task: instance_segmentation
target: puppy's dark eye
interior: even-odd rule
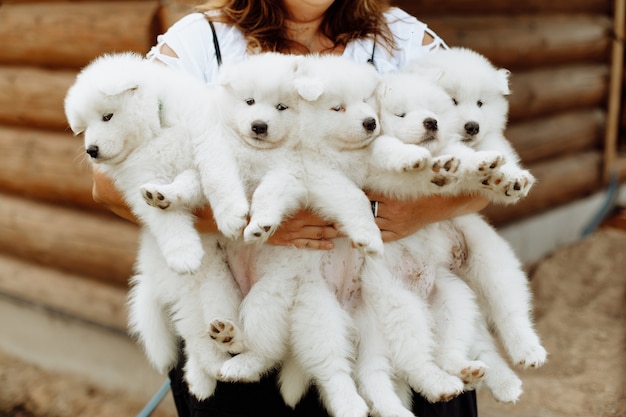
[[[285,105],[281,103],[279,103],[276,107],[277,110],[282,111],[288,109],[288,106]]]
[[[454,98],[452,98],[453,103],[455,106],[458,105],[458,101]]]
[[[253,98],[249,98],[245,100],[246,104],[248,104],[250,106],[255,104],[255,100]]]
[[[110,121],[113,116],[113,113],[108,113],[110,114],[105,114],[102,116],[102,120],[103,122],[107,122]]]
[[[337,105],[333,107],[330,109],[337,112],[340,112],[345,111],[345,107],[342,105]]]
[[[476,104],[479,108],[483,106],[483,102],[480,100],[479,99],[476,103]]]
[[[406,115],[406,113],[397,113],[394,115],[400,118],[404,118]]]

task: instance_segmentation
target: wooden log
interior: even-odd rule
[[[505,132],[506,136],[518,152],[524,164],[531,164],[546,159],[589,150],[601,148],[606,117],[603,109],[597,108],[561,113],[549,117],[526,120],[516,124],[511,124]]]
[[[126,333],[127,325],[127,286],[114,286],[95,281],[87,277],[83,277],[52,268],[45,267],[25,260],[0,254],[0,294],[22,301],[32,303],[62,314],[67,314],[90,323],[96,324],[121,333]]]
[[[555,68],[516,72],[512,74],[510,82],[512,93],[509,98],[510,106],[509,118],[511,122],[534,117],[543,117],[548,115],[576,109],[600,107],[604,106],[608,90],[609,68],[606,64],[567,65]]]
[[[138,227],[130,222],[109,216],[104,216],[4,194],[0,194],[0,252],[26,259],[36,264],[52,267],[79,275],[93,278],[116,285],[125,285],[131,275],[137,249]]]
[[[529,168],[538,180],[529,194],[523,201],[511,206],[502,206],[490,205],[482,212],[492,223],[498,226],[516,221],[539,213],[543,211],[578,199],[598,190],[601,184],[602,153],[598,151],[590,151],[530,165]]]
[[[611,10],[611,0],[555,0],[551,1],[539,0],[510,1],[494,0],[483,0],[479,2],[472,0],[453,0],[443,2],[439,0],[397,0],[392,2],[420,19],[424,16],[450,14],[475,15],[500,14],[537,13],[599,13],[608,14]]]
[[[159,16],[160,26],[163,33],[176,22],[186,15],[192,12],[195,5],[200,4],[200,2],[186,1],[168,1],[159,9]]]
[[[463,46],[471,48],[487,56],[497,65],[514,70],[526,68],[584,61],[607,61],[610,47],[611,18],[604,15],[579,15],[563,14],[557,15],[470,16],[440,16],[430,18],[426,23],[451,46]]]
[[[615,163],[617,156],[617,152],[619,132],[619,118],[623,95],[623,81],[625,50],[624,41],[626,38],[626,0],[614,0],[615,17],[614,22],[614,29],[615,37],[612,41],[611,66],[609,88],[607,103],[607,119],[605,139],[605,145],[603,179],[605,183],[609,182],[613,174],[616,170]]]
[[[40,68],[17,66],[0,66],[0,91],[4,92],[0,96],[0,123],[6,124],[48,128],[58,130],[65,130],[68,126],[64,111],[64,99],[68,89],[74,81],[76,76],[76,70],[51,70]]]
[[[618,175],[620,182],[626,181],[626,155],[618,155],[615,162],[616,171]]]
[[[2,154],[2,164],[0,164],[0,188],[7,191],[63,204],[77,205],[82,207],[103,209],[93,202],[91,191],[92,184],[91,175],[91,166],[86,159],[82,139],[67,133],[56,133],[47,131],[0,126],[0,154]]]
[[[154,27],[159,1],[128,1],[112,4],[107,2],[3,4],[0,8],[0,63],[16,65],[30,65],[71,68],[84,66],[95,57],[106,52],[130,50],[145,53],[154,42],[159,28]]]

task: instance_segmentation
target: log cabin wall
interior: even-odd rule
[[[64,305],[56,285],[60,273],[78,282],[87,279],[124,288],[131,273],[136,249],[137,227],[115,216],[92,202],[90,169],[80,139],[71,135],[63,111],[63,98],[79,69],[101,53],[119,51],[147,52],[157,36],[188,10],[188,1],[143,0],[123,1],[0,0],[0,215],[0,292],[31,298],[36,291],[40,300]],[[512,91],[508,136],[539,181],[527,199],[514,207],[487,209],[486,214],[498,226],[583,197],[605,187],[602,178],[614,19],[614,0],[529,0],[521,1],[484,0],[480,2],[465,0],[403,0],[395,3],[427,23],[451,45],[467,46],[484,54],[497,65],[512,70]],[[626,111],[621,110],[621,144],[625,144]]]

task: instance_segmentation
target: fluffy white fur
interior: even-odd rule
[[[530,295],[526,279],[512,250],[479,216],[466,216],[454,221],[428,225],[409,237],[385,245],[384,259],[367,258],[362,277],[363,303],[357,312],[362,336],[357,365],[360,388],[376,413],[383,416],[412,415],[402,404],[397,381],[404,381],[433,401],[437,399],[428,389],[435,389],[437,379],[426,378],[423,373],[428,367],[413,368],[417,357],[432,366],[433,361],[450,373],[462,379],[468,389],[484,382],[500,401],[515,401],[521,393],[521,382],[500,356],[489,332],[483,314],[490,320],[498,320],[513,336],[503,342],[507,349],[522,345],[521,351],[509,352],[516,363],[540,366],[546,358],[530,319]],[[477,152],[458,141],[458,136],[452,127],[457,116],[449,96],[430,81],[414,74],[395,74],[385,77],[381,90],[381,122],[387,139],[380,153],[411,144],[425,147],[435,155],[452,151],[452,159],[441,161],[442,156],[431,159],[425,171],[399,173],[375,166],[365,186],[401,199],[433,193],[453,195],[460,192],[481,193],[498,202],[513,202],[521,196],[502,191],[492,178],[512,178],[502,164],[506,156],[485,147]],[[416,291],[415,284],[429,282],[433,284],[430,309],[425,306],[424,292]],[[462,253],[469,252],[467,259],[454,272],[450,269],[460,245]],[[498,256],[481,256],[483,252],[497,252]],[[467,280],[471,288],[458,278],[457,273]],[[380,334],[388,341],[381,344]],[[415,324],[407,326],[407,317]],[[433,191],[433,184],[442,187]],[[493,146],[498,152],[502,146]]]
[[[285,89],[290,79],[288,74],[265,78],[262,87],[250,73],[250,68],[240,65],[236,73],[227,75],[222,81],[222,90],[233,103],[228,109],[251,98],[255,103],[277,108],[280,102],[297,113],[296,129],[271,152],[259,151],[243,158],[240,163],[255,165],[260,158],[272,168],[253,173],[252,183],[260,183],[254,189],[251,204],[251,218],[243,237],[249,242],[263,242],[289,213],[302,206],[307,206],[329,219],[335,220],[353,243],[367,253],[379,253],[384,246],[372,215],[369,201],[361,190],[367,171],[367,159],[371,155],[368,146],[379,134],[379,125],[376,109],[370,103],[380,79],[372,67],[330,56],[293,59],[297,68],[293,74],[292,95],[274,96],[278,86]],[[367,416],[368,407],[358,393],[353,379],[354,329],[351,317],[342,307],[324,279],[322,268],[326,254],[320,251],[263,245],[235,247],[235,251],[254,251],[253,273],[258,279],[242,303],[241,316],[246,343],[249,349],[225,363],[221,372],[223,379],[254,380],[269,368],[281,363],[280,390],[287,404],[293,407],[297,404],[311,382],[315,383],[326,406],[334,416]],[[282,65],[273,57],[276,68],[253,65],[256,72],[275,74]],[[244,115],[235,109],[230,125],[238,125]],[[239,131],[243,149],[251,142]],[[241,124],[247,126],[259,117],[255,116]],[[269,136],[273,125],[270,118],[267,131]]]
[[[531,173],[521,167],[519,157],[504,135],[504,131],[508,116],[508,101],[505,97],[510,94],[509,81],[510,72],[502,68],[497,68],[484,56],[470,49],[458,47],[437,51],[409,65],[408,71],[428,76],[447,92],[454,104],[456,116],[453,129],[461,138],[462,143],[476,150],[500,151],[504,158],[504,164],[499,168],[498,173],[485,181],[485,186],[501,191],[491,197],[494,202],[504,203],[515,202],[527,195],[535,180]]]
[[[278,187],[274,190],[285,198],[285,204],[297,205],[304,193],[299,172],[300,161],[288,151],[289,144],[296,140],[297,126],[297,95],[292,85],[298,58],[279,54],[260,54],[235,64],[225,64],[221,69],[216,88],[221,111],[220,122],[212,128],[213,134],[222,136],[227,142],[243,179],[248,198],[255,196],[273,182]],[[296,277],[287,262],[283,265],[275,265],[270,255],[259,254],[255,246],[246,245],[243,238],[228,244],[228,251],[231,265],[236,270],[248,271],[253,268],[255,283],[244,299],[240,311],[244,339],[248,349],[224,364],[220,371],[220,378],[229,381],[257,381],[263,373],[277,364],[285,356],[289,337],[289,324],[288,311],[294,299],[296,290]],[[199,140],[195,145],[196,162],[202,174],[202,183],[207,176],[203,172],[211,170],[211,160],[204,157],[212,151],[212,143]],[[250,225],[258,223],[257,203],[252,200]],[[251,231],[252,226],[247,226],[244,235],[255,237],[256,231]],[[268,233],[263,226],[267,223],[263,222],[258,234]]]
[[[162,65],[145,61],[138,54],[126,53],[99,57],[83,69],[67,93],[65,104],[66,114],[73,132],[84,135],[85,150],[94,164],[112,178],[142,225],[138,257],[130,295],[130,328],[139,338],[151,363],[163,373],[177,361],[178,337],[184,339],[188,360],[186,376],[192,392],[201,399],[213,394],[218,369],[229,356],[227,351],[237,351],[240,347],[227,342],[231,335],[221,334],[223,330],[232,330],[230,320],[236,320],[241,297],[226,263],[219,236],[214,234],[201,237],[195,230],[192,210],[207,202],[199,190],[198,176],[194,168],[192,139],[213,140],[206,136],[207,127],[217,118],[211,95],[204,85]],[[211,178],[217,192],[208,198],[217,211],[228,211],[228,218],[219,224],[226,235],[235,236],[241,233],[247,217],[248,204],[236,171],[228,168],[234,164],[219,163],[224,155],[213,153],[209,158],[217,162]]]
[[[497,168],[498,174],[486,182],[485,195],[495,202],[506,203],[514,202],[527,195],[535,180],[531,173],[521,167],[518,156],[504,135],[504,129],[507,121],[509,85],[509,70],[496,68],[481,54],[466,48],[452,48],[439,51],[416,63],[413,67],[413,72],[430,74],[438,85],[453,99],[457,120],[454,132],[462,136],[461,142],[478,151],[498,151],[504,156],[505,163]],[[524,367],[540,366],[546,360],[546,353],[533,329],[529,313],[531,309],[531,296],[519,261],[508,244],[486,223],[474,215],[458,218],[452,222],[463,235],[468,244],[469,256],[465,268],[458,271],[474,290],[485,315],[496,331],[512,361]]]

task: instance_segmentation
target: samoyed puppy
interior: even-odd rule
[[[220,105],[219,121],[210,128],[211,136],[220,136],[227,144],[243,181],[246,197],[252,201],[250,225],[245,228],[245,236],[256,238],[257,230],[251,231],[253,224],[259,225],[259,209],[265,209],[257,196],[268,187],[264,184],[274,183],[281,202],[270,200],[266,203],[289,212],[289,207],[297,207],[304,195],[301,161],[289,149],[297,139],[298,98],[293,82],[299,57],[274,53],[264,53],[251,56],[238,63],[226,63],[222,66],[215,88]],[[289,310],[295,297],[297,276],[290,268],[292,264],[276,265],[273,258],[254,245],[248,244],[242,236],[226,245],[229,263],[245,295],[239,313],[242,325],[242,337],[247,349],[224,364],[220,370],[220,379],[227,381],[256,381],[267,371],[279,363],[285,355],[289,338]],[[212,153],[212,142],[198,139],[193,143],[196,164],[199,170],[205,193],[209,191],[204,183],[211,180],[212,160],[206,157]],[[263,221],[257,233],[262,234],[270,232],[271,223]]]
[[[492,187],[501,189],[502,193],[489,193],[488,197],[495,202],[508,204],[526,196],[535,181],[531,173],[522,167],[517,154],[504,135],[508,112],[508,102],[505,97],[510,94],[508,69],[496,68],[485,56],[466,48],[450,48],[433,54],[411,65],[410,71],[427,75],[449,95],[455,107],[458,117],[455,132],[462,137],[461,141],[476,150],[492,150],[502,153],[506,163],[497,169],[501,174],[488,181]],[[539,366],[546,360],[546,353],[532,327],[528,313],[531,307],[527,279],[510,246],[485,222],[475,220],[479,216],[473,215],[455,219],[454,224],[459,228],[468,242],[469,256],[466,268],[461,274],[468,282],[476,293],[487,318],[494,327],[512,361],[525,367]],[[497,261],[497,256],[508,261]]]
[[[386,244],[383,257],[366,259],[361,275],[362,300],[357,306],[355,313],[361,337],[357,359],[357,377],[361,391],[375,413],[385,416],[412,416],[411,412],[405,407],[408,397],[407,385],[433,402],[449,399],[459,394],[464,387],[460,371],[483,373],[483,364],[467,362],[459,369],[442,368],[436,355],[438,344],[433,328],[434,318],[426,300],[437,275],[449,275],[452,252],[445,232],[440,224],[430,224],[411,236]],[[477,185],[497,164],[498,154],[486,154],[483,159],[475,158],[471,161],[450,155],[440,155],[452,133],[450,120],[453,116],[452,103],[444,91],[425,78],[420,79],[410,74],[395,73],[385,75],[378,91],[382,136],[373,143],[373,152],[381,156],[371,164],[365,187],[401,199],[443,192],[455,193],[463,179],[471,176]],[[422,164],[412,170],[393,170],[387,162],[396,160],[410,148],[420,149],[424,156]]]
[[[251,264],[254,283],[241,305],[241,319],[247,350],[223,364],[221,375],[226,380],[256,380],[271,367],[282,364],[279,380],[282,395],[288,405],[295,406],[313,381],[326,407],[335,416],[367,416],[368,407],[357,391],[353,377],[354,327],[351,317],[343,308],[325,280],[324,267],[327,254],[322,251],[275,246],[263,243],[286,216],[299,207],[306,206],[335,221],[347,236],[347,252],[351,253],[350,242],[366,254],[380,253],[383,244],[372,215],[369,201],[361,189],[367,173],[367,160],[371,153],[369,146],[380,133],[376,106],[371,103],[379,81],[377,72],[367,64],[360,65],[340,57],[309,56],[298,57],[291,87],[297,103],[292,103],[293,97],[269,97],[263,90],[271,86],[274,95],[280,85],[284,90],[290,78],[283,74],[275,79],[265,77],[261,86],[255,74],[266,72],[257,64],[232,77],[223,91],[235,100],[253,102],[255,106],[265,103],[271,108],[297,109],[296,128],[275,153],[257,151],[246,164],[254,164],[259,158],[276,168],[265,172],[252,194],[250,223],[244,232],[245,243],[233,250],[232,263],[236,265],[246,261]],[[235,126],[243,115],[233,112]],[[252,116],[244,126],[258,119]],[[278,71],[269,67],[270,74]],[[268,122],[268,134],[272,127]]]
[[[484,56],[470,49],[461,47],[454,47],[447,49],[443,49],[409,65],[407,70],[425,75],[432,79],[447,92],[455,106],[457,117],[455,132],[460,135],[463,143],[476,150],[488,150],[497,151],[503,154],[506,163],[499,169],[499,176],[492,177],[485,185],[501,190],[502,199],[494,199],[494,201],[505,203],[515,202],[527,195],[535,180],[531,173],[521,167],[519,156],[504,135],[508,114],[508,101],[505,97],[510,94],[509,81],[510,72],[503,68],[497,68]]]
[[[360,385],[365,396],[380,415],[411,415],[394,392],[405,393],[389,376],[405,381],[410,358],[418,351],[420,357],[436,361],[444,369],[464,380],[467,389],[477,385],[483,380],[501,401],[515,401],[521,393],[521,382],[499,355],[486,327],[484,318],[477,304],[487,305],[483,296],[476,303],[474,292],[485,287],[495,287],[487,295],[501,307],[500,314],[519,316],[515,324],[526,339],[524,345],[532,348],[526,359],[538,366],[546,357],[530,322],[530,297],[526,279],[513,253],[497,234],[485,231],[484,241],[471,246],[465,244],[465,231],[490,228],[479,216],[467,216],[463,221],[478,223],[473,229],[461,223],[442,222],[429,225],[409,237],[385,245],[384,260],[366,259],[362,277],[363,305],[359,306],[358,315],[362,337],[357,366]],[[393,74],[385,77],[381,90],[381,121],[384,134],[403,143],[424,146],[434,155],[455,149],[454,143],[458,137],[452,128],[455,118],[453,103],[445,92],[429,80],[412,74]],[[483,190],[481,184],[497,174],[503,160],[501,153],[489,151],[471,152],[462,149],[455,155],[458,164],[452,181],[435,180],[432,170],[425,173],[399,173],[374,168],[366,187],[399,198],[418,197],[432,192],[429,181],[443,186],[435,193],[452,195],[462,192],[480,192],[492,197],[494,189]],[[482,250],[497,250],[500,261],[490,258],[488,263],[478,256],[471,257],[479,266],[469,266],[467,261],[454,271],[450,270],[459,253],[475,253]],[[507,264],[509,286],[502,285],[494,276],[503,264]],[[411,326],[412,333],[406,330],[406,317],[424,317],[420,326]],[[467,274],[468,267],[479,269],[488,278],[480,285],[472,279],[481,279],[477,273]],[[386,333],[389,340],[386,347],[380,341],[376,332]],[[456,275],[461,274],[471,283],[472,290]],[[423,305],[426,294],[430,294],[430,308]],[[419,391],[419,384],[408,379],[412,388]],[[378,327],[372,325],[372,316],[378,317]],[[417,346],[416,340],[427,341],[426,345]],[[406,300],[394,304],[388,300]],[[480,234],[475,234],[475,240],[480,240]],[[430,326],[436,324],[433,335]]]
[[[206,204],[207,200],[198,190],[199,183],[193,160],[192,138],[205,137],[207,126],[212,124],[217,114],[210,91],[201,83],[159,64],[146,61],[138,54],[122,53],[99,57],[80,72],[65,98],[65,110],[71,128],[75,134],[84,134],[84,145],[92,163],[112,178],[141,224],[139,252],[130,295],[130,328],[142,344],[151,363],[158,371],[165,372],[173,366],[178,356],[178,337],[184,340],[188,360],[186,377],[192,392],[201,399],[210,396],[215,388],[217,372],[224,361],[241,348],[229,342],[230,335],[221,334],[221,330],[231,329],[236,318],[241,295],[228,268],[220,239],[240,235],[246,223],[248,204],[238,173],[222,163],[224,155],[206,156],[216,161],[216,170],[212,175],[215,192],[208,200],[217,212],[228,213],[219,225],[224,235],[208,235],[201,237],[194,228],[193,208]],[[169,187],[170,197],[166,198],[154,189],[164,184]]]

